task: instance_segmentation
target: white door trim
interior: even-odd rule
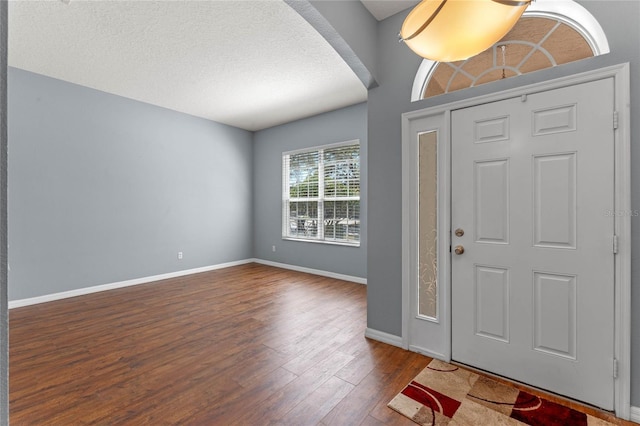
[[[440,316],[438,322],[432,324],[435,345],[431,347],[416,347],[410,340],[410,284],[416,276],[418,261],[416,234],[418,223],[417,163],[415,154],[417,135],[427,131],[438,131],[438,149],[446,152],[447,161],[439,165],[439,200],[448,200],[439,204],[439,214],[447,220],[439,221],[438,234],[442,242],[441,247],[450,247],[450,168],[450,115],[452,110],[458,109],[606,78],[614,78],[614,105],[618,115],[617,127],[614,132],[615,144],[615,231],[618,238],[618,250],[615,260],[615,318],[614,355],[617,361],[618,372],[614,387],[615,411],[619,418],[630,419],[631,320],[631,218],[634,213],[631,208],[630,165],[630,87],[629,64],[625,63],[587,72],[425,109],[404,113],[402,117],[402,142],[403,204],[402,287],[403,291],[402,344],[404,348],[434,356],[449,362],[451,358],[451,282],[450,278],[451,262],[450,253],[441,250],[437,259],[442,272],[439,291]]]

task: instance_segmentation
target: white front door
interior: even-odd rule
[[[605,79],[454,111],[451,120],[452,144],[452,197],[451,201],[452,253],[452,355],[453,360],[607,409],[613,409],[614,279],[614,182],[613,79]],[[457,228],[464,233],[456,236]]]

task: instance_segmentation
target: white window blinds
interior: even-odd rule
[[[283,225],[282,234],[284,238],[331,242],[358,245],[360,240],[360,155],[359,142],[351,142],[343,144],[321,147],[310,150],[283,153]]]

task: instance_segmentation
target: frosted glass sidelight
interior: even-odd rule
[[[427,132],[419,135],[419,259],[418,314],[433,319],[437,319],[438,291],[437,272],[438,268],[437,247],[438,236],[437,231],[438,206],[437,177],[438,168],[437,161],[437,132]]]

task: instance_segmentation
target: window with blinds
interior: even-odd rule
[[[360,239],[360,150],[359,141],[336,144],[305,150],[283,153],[283,215],[282,232],[283,238],[354,245],[359,245]]]

